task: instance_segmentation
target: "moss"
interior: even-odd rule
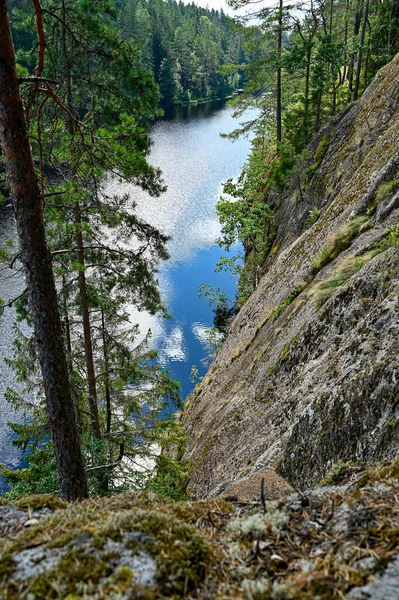
[[[272,247],[270,251],[270,256],[275,256],[278,252],[280,248],[281,244],[281,242],[280,241],[276,241]]]
[[[29,583],[30,591],[39,600],[46,598],[64,598],[69,594],[80,596],[79,587],[85,584],[95,584],[112,574],[113,568],[107,553],[98,554],[108,540],[123,541],[123,532],[132,531],[144,532],[150,538],[144,545],[145,551],[154,557],[157,564],[157,593],[153,592],[150,598],[169,596],[174,593],[180,594],[199,585],[206,566],[211,561],[211,549],[207,542],[188,521],[194,522],[211,507],[199,504],[161,503],[150,499],[125,496],[114,499],[103,499],[98,503],[91,501],[68,507],[43,519],[29,531],[22,531],[11,540],[2,556],[0,575],[9,577],[14,568],[13,553],[21,550],[42,544],[46,547],[65,547],[66,551],[56,567],[37,577]],[[160,508],[161,512],[144,508],[124,509],[135,504]],[[10,586],[8,599],[18,598],[17,589]],[[138,551],[144,544],[133,541],[132,551]],[[76,540],[82,535],[86,536],[85,546],[81,546]],[[222,508],[227,510],[232,508],[225,502]],[[62,594],[58,595],[57,589],[62,590]],[[112,581],[122,581],[118,578]]]
[[[32,495],[24,496],[20,498],[14,502],[17,507],[21,509],[27,509],[36,510],[42,508],[48,508],[52,510],[66,508],[67,503],[63,501],[57,496],[53,494],[45,495],[35,494],[37,495]]]
[[[316,258],[310,261],[312,266],[316,272],[318,271],[331,260],[331,254],[330,250],[328,246],[323,246],[320,251]]]
[[[284,362],[285,361],[289,358],[290,352],[290,348],[289,346],[285,346],[282,351],[279,358],[280,363]]]
[[[241,355],[242,351],[240,348],[235,348],[231,354],[229,358],[229,362],[230,364],[235,360]]]
[[[399,478],[399,458],[396,458],[394,461],[386,463],[381,463],[377,465],[373,468],[368,471],[360,481],[358,485],[360,488],[364,486],[372,484],[376,481],[383,480],[390,480],[392,479],[397,481]]]
[[[171,588],[178,591],[188,590],[198,585],[204,573],[204,568],[211,558],[211,551],[209,546],[196,529],[173,516],[152,511],[138,509],[115,515],[112,519],[100,526],[98,533],[111,538],[113,534],[119,536],[121,531],[141,531],[154,538],[154,542],[150,541],[146,545],[146,550],[153,555],[157,563],[158,571],[158,581],[165,593]]]
[[[354,472],[359,471],[362,467],[352,461],[346,462],[339,461],[333,465],[329,472],[324,478],[320,480],[317,486],[332,485],[341,483],[350,477]]]
[[[341,230],[329,236],[327,246],[322,247],[319,253],[315,259],[310,262],[315,271],[317,272],[334,259],[341,253],[349,247],[355,237],[372,226],[372,222],[367,215],[360,215],[350,220]]]
[[[378,187],[375,198],[376,203],[379,204],[394,193],[398,189],[399,185],[399,178],[395,178],[391,180],[383,183]]]
[[[341,260],[327,278],[323,280],[311,288],[308,294],[316,299],[316,305],[319,309],[324,301],[366,264],[380,253],[381,249],[375,249],[355,258],[348,258]]]
[[[308,229],[314,225],[318,220],[320,216],[321,212],[321,210],[316,207],[315,207],[309,211],[309,214],[305,222],[304,226],[304,230]]]
[[[294,302],[294,301],[305,288],[308,284],[306,282],[302,282],[296,286],[288,296],[288,297],[284,299],[282,303],[275,308],[272,312],[272,318],[274,322],[282,312],[284,312],[287,307]]]
[[[125,600],[136,598],[151,600],[191,598],[221,598],[239,600],[254,598],[313,600],[316,596],[322,600],[345,596],[352,587],[365,584],[373,574],[386,568],[390,559],[398,553],[399,529],[396,518],[399,466],[399,460],[378,465],[363,474],[368,487],[350,487],[343,497],[337,490],[311,501],[305,510],[298,509],[300,495],[265,504],[265,512],[260,512],[259,503],[240,503],[239,512],[225,499],[194,502],[163,502],[155,495],[127,495],[110,498],[98,498],[70,506],[46,518],[39,528],[49,536],[70,534],[72,530],[85,534],[83,540],[75,539],[67,543],[65,553],[53,569],[31,581],[13,583],[11,576],[14,566],[10,550],[2,554],[0,596],[9,600],[17,600],[30,594],[36,600],[98,600],[102,598]],[[144,533],[143,541],[129,540],[128,547],[151,554],[158,566],[158,579],[152,587],[143,588],[138,585],[136,572],[117,562],[118,552],[101,550],[110,538],[125,544],[124,534],[128,531]],[[334,465],[333,484],[349,478],[361,467],[352,463]],[[28,532],[20,532],[11,543],[15,551],[37,545],[39,530],[34,537],[27,537]],[[370,567],[356,566],[359,559],[373,557]],[[90,549],[99,549],[91,555]],[[305,442],[302,450],[309,449]]]
[[[198,520],[200,518],[207,515],[211,511],[217,511],[227,513],[233,512],[233,507],[231,503],[223,499],[218,499],[206,501],[178,502],[173,504],[173,512],[176,517],[189,524],[194,525]]]
[[[329,134],[325,134],[320,141],[318,145],[315,153],[314,158],[315,163],[320,163],[324,156],[327,150],[330,143],[330,136]]]

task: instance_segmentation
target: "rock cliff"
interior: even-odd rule
[[[194,498],[211,497],[241,480],[266,469],[275,468],[291,485],[303,489],[313,486],[339,461],[365,463],[396,456],[399,448],[398,332],[399,328],[399,55],[380,71],[361,99],[346,109],[321,130],[310,146],[312,158],[300,164],[301,174],[286,190],[276,213],[277,235],[260,284],[233,321],[224,344],[201,384],[196,389],[183,416],[188,436],[187,456],[192,464],[188,490]],[[310,226],[308,219],[310,211],[320,218]]]

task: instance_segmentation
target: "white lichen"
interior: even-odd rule
[[[247,579],[243,580],[242,585],[242,589],[247,599],[248,600],[269,600],[270,598],[271,587],[269,582],[266,578],[262,578],[258,580],[251,580]]]
[[[266,510],[265,514],[259,513],[243,518],[236,519],[228,525],[228,530],[236,535],[249,536],[256,539],[261,538],[269,529],[275,536],[285,528],[289,521],[289,517],[285,510],[281,509],[278,502],[266,502]]]

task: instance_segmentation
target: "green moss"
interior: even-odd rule
[[[106,553],[100,553],[108,539],[123,542],[123,533],[130,531],[142,532],[150,537],[143,549],[153,557],[157,564],[157,589],[148,598],[165,597],[195,588],[200,583],[206,566],[211,561],[211,549],[207,542],[193,526],[185,521],[194,522],[211,507],[196,503],[162,503],[150,499],[125,496],[114,499],[103,499],[98,505],[94,500],[70,506],[43,519],[35,526],[18,534],[9,542],[2,555],[0,575],[9,577],[14,568],[13,554],[32,546],[63,547],[67,549],[56,567],[37,577],[29,583],[30,591],[39,600],[50,598],[64,598],[69,594],[81,596],[79,591],[84,584],[94,585],[112,574],[113,568]],[[19,598],[17,588],[10,584],[7,599]],[[83,534],[88,537],[88,547],[79,546],[75,539]],[[138,551],[143,546],[135,541],[131,551]],[[136,504],[161,509],[130,508]],[[126,583],[126,577],[119,576],[113,582]],[[223,509],[230,510],[231,506],[224,502]],[[57,594],[56,589],[62,589],[62,595]]]
[[[318,271],[331,260],[331,252],[328,246],[323,246],[320,251],[316,258],[310,261],[312,266],[316,272]]]
[[[318,145],[313,158],[314,162],[312,165],[310,165],[306,171],[305,186],[306,187],[319,167],[327,150],[330,143],[330,134],[325,134],[320,141]]]
[[[392,248],[399,249],[399,223],[393,227],[389,227],[387,231],[387,235],[378,243],[375,245],[374,250],[376,252],[381,252],[387,250],[388,248]]]
[[[328,297],[332,294],[366,264],[382,251],[376,248],[361,256],[354,258],[348,258],[341,260],[327,278],[318,283],[309,290],[309,295],[314,297],[316,301],[316,306],[319,308]]]
[[[123,531],[141,531],[154,538],[154,542],[148,542],[145,549],[152,554],[157,562],[158,572],[158,580],[163,590],[167,592],[171,585],[177,592],[192,588],[199,584],[204,570],[204,565],[209,562],[211,555],[210,547],[196,529],[173,516],[152,511],[138,509],[124,513],[120,513],[99,527],[98,533],[107,537],[118,536]]]
[[[321,212],[321,210],[315,207],[309,211],[309,214],[305,222],[304,229],[308,229],[314,225],[318,220],[320,216]]]
[[[390,196],[398,189],[399,185],[399,179],[396,178],[389,181],[382,183],[378,188],[375,198],[377,205]]]
[[[18,508],[23,509],[27,509],[36,510],[42,508],[48,508],[52,510],[66,508],[67,503],[63,501],[57,496],[53,494],[44,495],[36,494],[32,495],[24,496],[15,501],[14,503]]]
[[[330,134],[325,134],[320,141],[318,145],[315,153],[314,158],[315,163],[320,163],[324,156],[327,150],[330,143]]]
[[[360,215],[350,220],[343,228],[334,234],[330,235],[328,241],[328,246],[323,246],[318,255],[311,263],[315,271],[317,272],[341,253],[349,247],[355,237],[372,226],[372,223],[367,215]]]
[[[302,282],[292,290],[288,297],[283,300],[281,304],[274,309],[271,314],[273,321],[275,321],[279,316],[289,305],[293,303],[293,302],[305,288],[308,284],[306,282]]]
[[[324,478],[320,480],[317,486],[332,485],[341,483],[349,477],[356,471],[360,469],[359,465],[351,461],[347,462],[337,461],[339,462],[335,463],[329,472]]]

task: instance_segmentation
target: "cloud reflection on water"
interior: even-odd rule
[[[150,159],[151,164],[161,167],[168,189],[160,198],[152,198],[141,190],[114,180],[109,185],[106,192],[116,194],[130,193],[137,204],[137,213],[144,219],[171,237],[168,247],[171,258],[160,270],[159,277],[161,292],[171,314],[175,318],[171,321],[141,313],[131,308],[132,321],[139,323],[142,337],[149,327],[152,332],[151,347],[158,351],[160,363],[171,371],[171,375],[182,381],[183,396],[193,387],[189,380],[191,364],[199,366],[206,353],[203,348],[207,342],[205,330],[212,327],[212,311],[203,300],[197,300],[198,287],[202,282],[211,283],[215,262],[222,252],[214,246],[221,229],[215,209],[216,203],[222,191],[222,182],[238,175],[250,149],[249,138],[243,138],[233,143],[219,136],[221,132],[228,133],[237,127],[238,123],[233,118],[230,106],[220,108],[205,118],[197,118],[180,121],[168,120],[158,122],[154,127],[152,133],[153,144]],[[226,273],[217,275],[217,285],[226,290],[234,297],[235,284]]]

